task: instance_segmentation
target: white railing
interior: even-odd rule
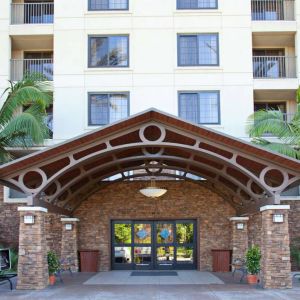
[[[54,5],[53,1],[48,3],[11,3],[11,24],[42,24],[53,23],[54,11]]]
[[[41,77],[41,80],[43,77],[51,82],[53,79],[53,59],[12,59],[11,62],[11,79],[12,81],[16,81],[20,80],[27,74],[36,74]]]
[[[253,77],[256,78],[296,78],[296,57],[276,56],[253,56]]]
[[[295,20],[295,0],[251,0],[252,12],[252,20],[259,21],[277,21],[284,20],[288,21]]]

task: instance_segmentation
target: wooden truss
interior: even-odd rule
[[[152,110],[88,134],[46,150],[21,159],[0,167],[0,183],[23,192],[29,196],[28,205],[40,205],[66,215],[72,215],[73,211],[86,199],[98,190],[114,182],[152,177],[177,178],[183,180],[191,180],[207,187],[220,195],[234,206],[240,215],[254,211],[263,205],[280,203],[280,194],[289,187],[300,183],[300,163],[266,151],[249,144],[207,129],[191,124],[157,111]],[[283,164],[284,159],[295,167]]]

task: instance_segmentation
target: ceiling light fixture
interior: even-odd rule
[[[156,180],[152,179],[151,180],[150,186],[139,190],[140,192],[140,193],[149,198],[158,198],[164,195],[167,191],[167,189],[156,187],[155,181]]]

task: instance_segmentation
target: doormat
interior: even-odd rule
[[[147,272],[143,271],[133,271],[130,276],[178,276],[178,273],[175,271],[152,271]]]

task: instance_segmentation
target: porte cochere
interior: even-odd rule
[[[232,259],[244,257],[249,245],[259,245],[262,253],[262,267],[261,276],[264,288],[291,287],[291,278],[289,214],[293,214],[288,203],[282,203],[280,196],[282,192],[300,183],[300,162],[271,152],[245,142],[206,128],[182,120],[152,109],[145,112],[78,137],[58,145],[14,161],[0,167],[0,183],[28,195],[27,205],[18,207],[20,217],[19,232],[19,252],[18,289],[45,288],[48,278],[46,254],[48,250],[54,250],[62,257],[71,259],[74,264],[74,270],[78,270],[78,249],[99,250],[98,272],[114,269],[196,269],[206,271],[212,271],[212,249],[232,249]],[[138,191],[147,186],[150,178],[155,178],[157,185],[167,190],[166,194],[157,199],[147,198]],[[34,215],[34,224],[24,224],[24,215]],[[283,223],[273,223],[274,214],[283,214]],[[70,231],[65,224],[72,224]]]

